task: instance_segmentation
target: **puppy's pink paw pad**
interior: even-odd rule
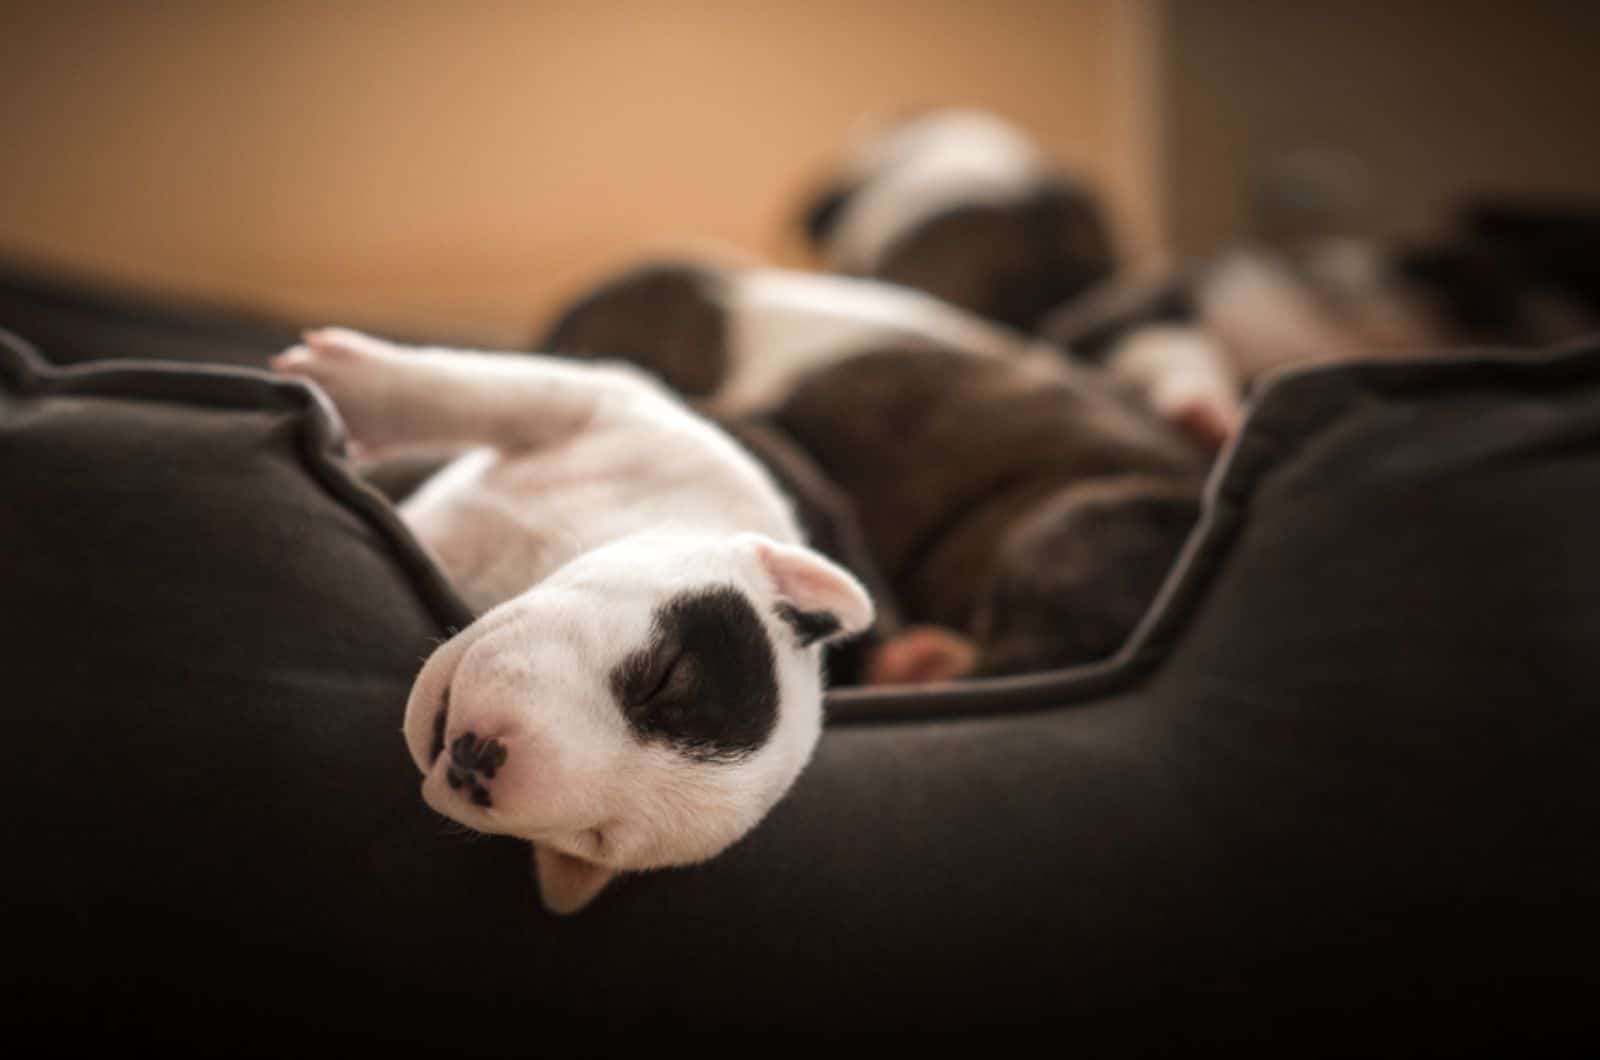
[[[280,373],[308,380],[318,385],[334,404],[345,424],[354,451],[382,446],[388,429],[386,407],[393,362],[388,356],[388,344],[343,328],[327,328],[305,332],[303,344],[291,347],[272,359],[271,367]]]

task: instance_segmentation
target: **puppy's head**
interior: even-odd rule
[[[802,211],[801,225],[815,248],[828,254],[847,213],[867,191],[897,173],[928,168],[936,179],[986,177],[991,180],[1030,179],[1040,164],[1039,152],[1024,133],[994,114],[978,110],[953,108],[916,108],[900,114],[873,116],[858,127],[843,151],[827,184],[817,189]]]
[[[527,592],[489,612],[430,656],[412,690],[403,727],[410,752],[424,776],[422,794],[432,808],[478,831],[530,839],[540,891],[546,907],[561,914],[582,908],[618,872],[697,862],[717,854],[749,831],[788,789],[812,754],[821,726],[820,644],[865,629],[872,620],[872,603],[855,579],[817,553],[754,535],[685,539],[665,535],[627,539],[582,555]]]
[[[830,183],[818,190],[803,211],[802,224],[814,248],[833,270],[879,278],[930,294],[973,313],[1027,332],[1036,329],[1046,313],[1109,277],[1118,264],[1109,220],[1092,188],[1061,170],[1027,134],[995,115],[967,109],[940,109],[917,113],[867,133],[846,153]]]

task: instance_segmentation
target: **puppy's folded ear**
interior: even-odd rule
[[[559,915],[572,914],[584,908],[616,875],[615,871],[591,861],[538,845],[533,846],[533,863],[542,903],[549,912]]]
[[[864,631],[871,626],[874,616],[873,604],[867,592],[850,573],[811,549],[783,544],[758,535],[745,535],[740,545],[752,553],[766,576],[776,597],[776,614],[792,627],[803,645],[825,642]]]

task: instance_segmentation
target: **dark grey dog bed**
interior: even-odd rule
[[[1008,1047],[1042,1025],[1057,1047],[1135,1052],[1259,1045],[1286,1053],[1592,1049],[1600,871],[1600,349],[1312,370],[1270,384],[1211,484],[1201,527],[1140,633],[1114,661],[1088,669],[924,692],[839,694],[815,761],[789,798],[748,838],[710,865],[628,879],[571,920],[541,912],[520,843],[460,835],[424,808],[398,731],[403,697],[422,656],[466,614],[382,501],[333,459],[334,429],[312,390],[247,370],[118,364],[49,370],[11,340],[0,356],[0,644],[4,644],[5,1025],[35,1047],[314,1052],[360,1043],[404,1051],[544,1056],[559,1044],[691,1039],[719,1052],[764,1053],[863,1033]]]

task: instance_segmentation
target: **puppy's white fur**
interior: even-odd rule
[[[759,414],[780,405],[804,375],[875,348],[925,349],[1056,364],[1053,376],[1089,387],[1102,375],[1208,446],[1220,446],[1236,427],[1241,415],[1237,384],[1218,345],[1195,327],[1158,326],[1139,329],[1117,345],[1101,372],[1080,363],[1048,344],[1010,330],[923,293],[881,281],[770,268],[727,268],[714,290],[729,323],[729,377],[707,401],[708,410],[728,416]]]
[[[1108,373],[1141,394],[1159,416],[1182,427],[1189,435],[1211,447],[1219,448],[1237,431],[1242,415],[1238,384],[1218,343],[1202,329],[1193,326],[1156,324],[1135,329],[1115,345],[1105,361]]]
[[[1020,336],[923,293],[879,281],[769,268],[729,270],[720,289],[730,324],[731,371],[729,380],[710,402],[713,410],[726,415],[744,415],[763,411],[783,401],[800,377],[834,362],[882,346],[952,350],[983,356],[1015,356],[1027,343]]]
[[[576,364],[546,357],[400,348],[352,331],[326,328],[275,359],[275,368],[317,381],[338,407],[354,441],[375,455],[414,445],[473,446],[402,505],[401,514],[481,616],[427,659],[408,701],[403,732],[430,806],[472,828],[530,840],[542,898],[554,912],[580,909],[618,872],[689,863],[712,857],[749,831],[787,790],[808,760],[820,732],[820,650],[779,618],[779,606],[833,615],[842,634],[870,625],[872,603],[853,577],[805,547],[787,502],[757,464],[716,428],[693,414],[642,373],[618,366]],[[772,651],[778,695],[777,723],[758,749],[728,760],[705,760],[632,732],[616,701],[612,675],[620,659],[650,641],[656,609],[681,594],[710,586],[733,587],[752,604]],[[479,806],[449,776],[451,753],[435,754],[464,732],[506,748],[503,764],[482,785],[493,801]],[[433,731],[448,696],[447,730]]]
[[[994,116],[981,111],[956,109],[932,112],[898,123],[859,142],[842,167],[845,177],[865,182],[843,209],[823,253],[830,268],[849,273],[871,274],[885,251],[901,236],[937,213],[956,205],[1012,203],[1031,192],[1048,169],[1047,160],[1023,133]]]
[[[1053,162],[1024,132],[990,113],[967,109],[941,109],[871,132],[856,143],[841,165],[842,183],[859,182],[822,244],[822,256],[830,268],[847,273],[872,275],[896,241],[942,211],[958,206],[1008,204],[1022,200],[1051,176]],[[1163,416],[1209,446],[1220,445],[1241,420],[1238,376],[1224,348],[1196,329],[1162,328],[1141,334],[1106,359],[1106,371]]]

